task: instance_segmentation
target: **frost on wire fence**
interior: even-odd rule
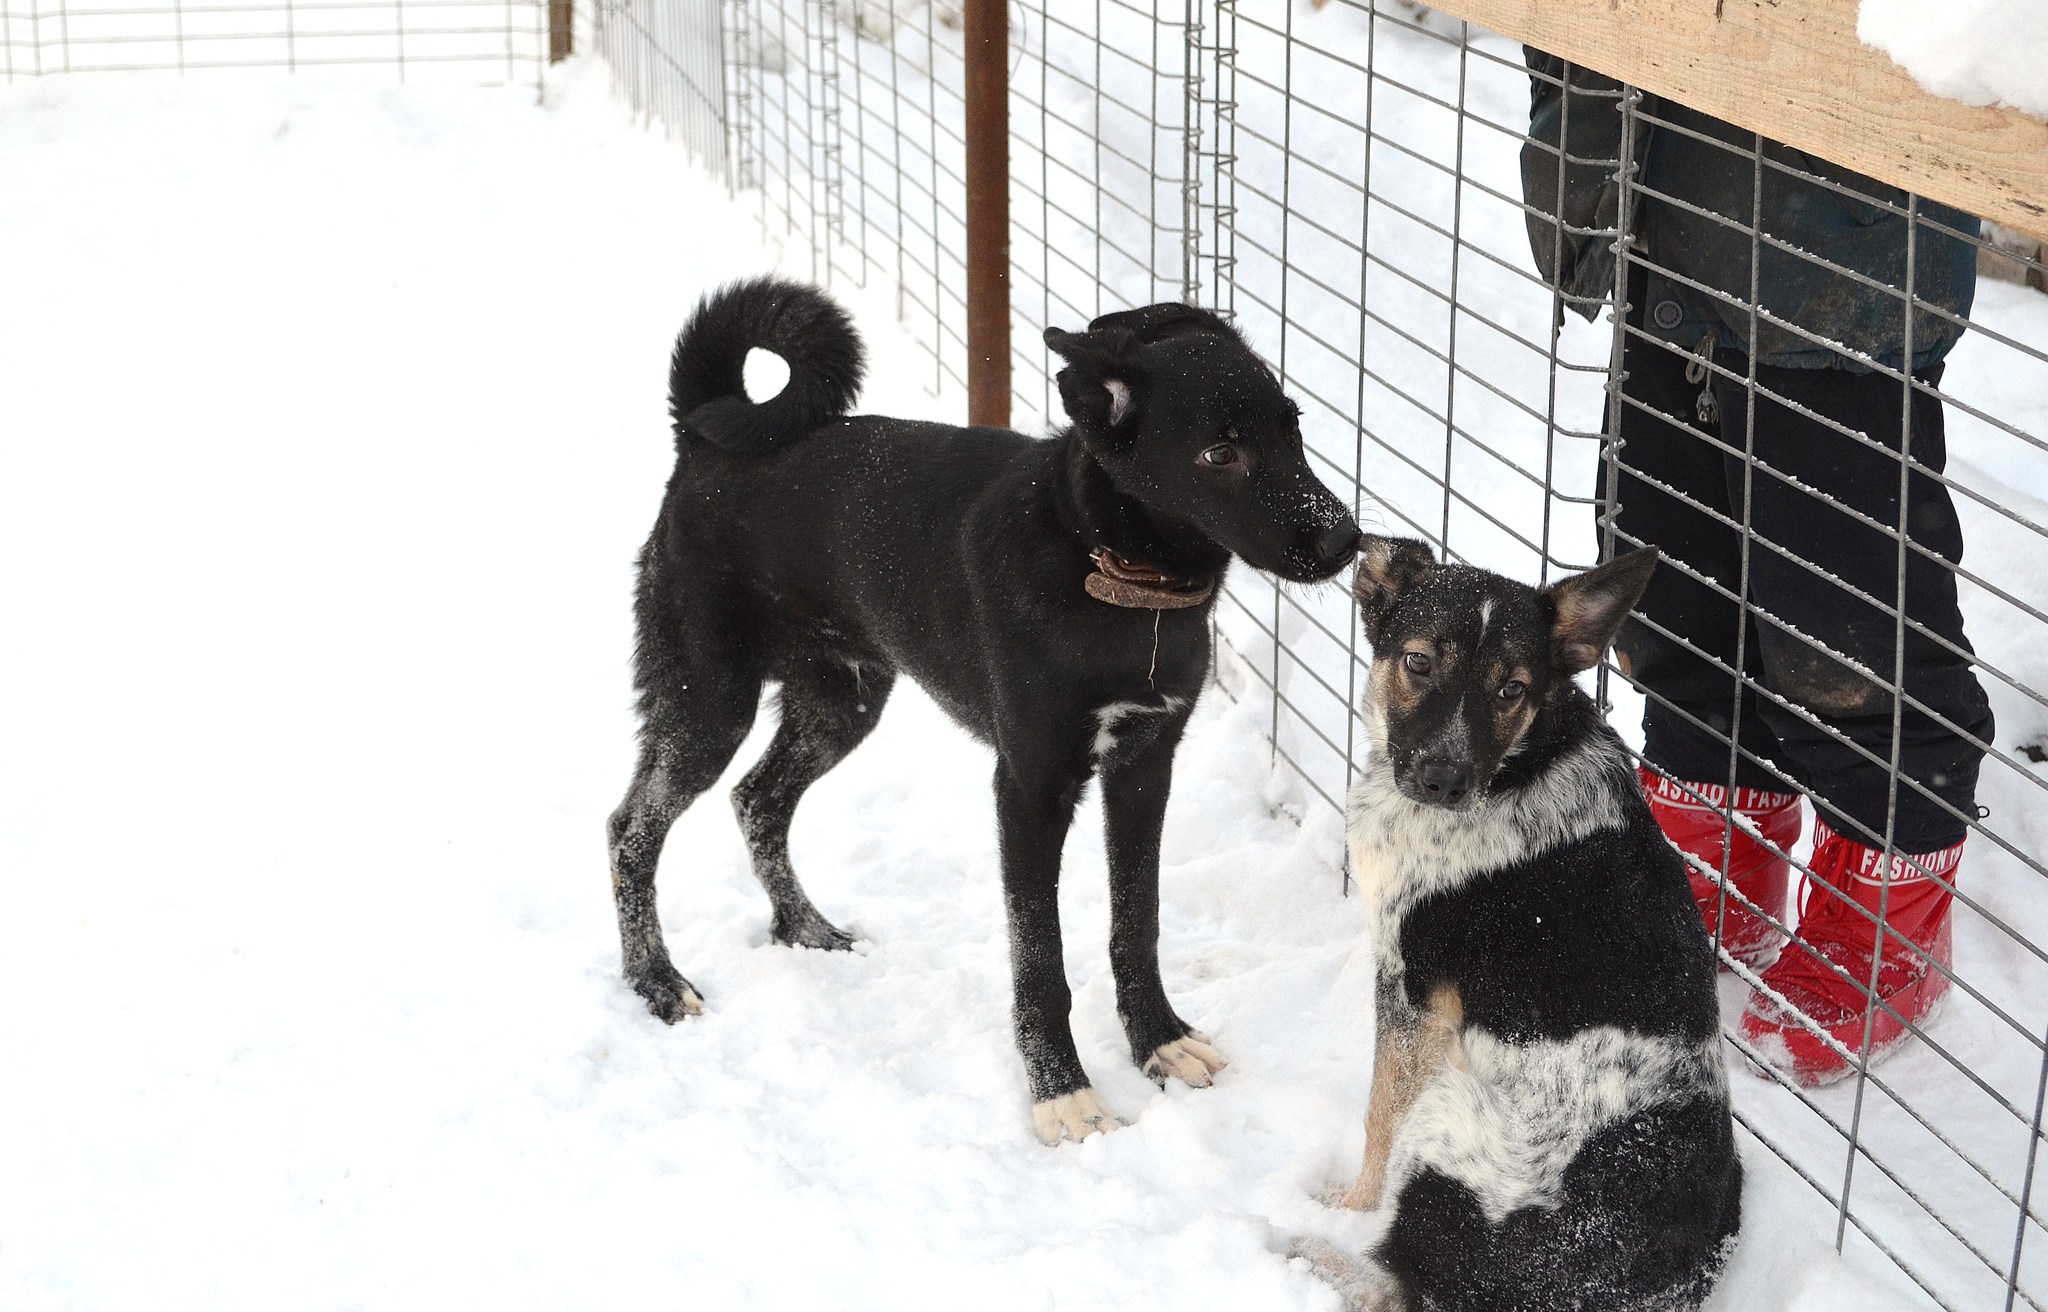
[[[1703,871],[1726,962],[1726,1012],[1738,1017],[1782,934],[1873,936],[1915,889],[1952,905],[1953,954],[1926,925],[1890,935],[1880,984],[1817,960],[1791,985],[1853,1000],[1852,1024],[1729,1028],[1746,1153],[1780,1159],[1832,1205],[1837,1243],[1886,1259],[1942,1307],[2044,1306],[2048,1258],[2034,1183],[2048,1055],[2048,908],[2039,849],[2048,828],[2048,486],[2048,311],[2039,250],[1945,208],[1402,0],[1097,2],[1010,5],[1011,307],[1017,426],[1058,418],[1039,333],[1118,307],[1180,297],[1227,311],[1283,374],[1326,480],[1351,490],[1363,524],[1428,540],[1444,555],[1535,580],[1586,567],[1619,545],[1667,545],[1666,585],[1601,681],[1619,727],[1661,767],[1667,804],[1712,829],[1707,849],[1810,867],[1821,830],[1878,853],[1903,853],[1874,903],[1790,887]],[[958,8],[944,0],[599,0],[587,19],[634,102],[698,148],[828,282],[893,286],[911,330],[931,346],[935,389],[965,381],[963,48]],[[1237,570],[1217,610],[1222,689],[1266,709],[1284,807],[1331,841],[1363,745],[1353,713],[1368,655],[1341,591],[1289,589]],[[662,82],[656,71],[691,66],[716,26],[724,73]],[[1779,235],[1784,208],[1841,245],[1805,249]],[[1778,1071],[1789,1051],[1844,1078],[1816,1087]],[[1864,1060],[1865,1035],[1908,1038],[1882,1065]],[[1694,175],[1720,178],[1726,196],[1701,198]],[[1960,837],[1959,869],[1938,857]]]

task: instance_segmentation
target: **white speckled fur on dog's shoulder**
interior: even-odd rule
[[[1429,894],[1454,888],[1475,876],[1606,829],[1621,828],[1627,815],[1617,788],[1634,786],[1634,774],[1618,741],[1596,738],[1556,761],[1538,782],[1504,796],[1486,798],[1461,811],[1415,802],[1400,792],[1384,751],[1377,752],[1351,790],[1345,825],[1354,874],[1367,901],[1370,932],[1381,973],[1400,974],[1399,926],[1409,908]]]

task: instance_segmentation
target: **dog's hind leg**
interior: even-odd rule
[[[815,660],[800,674],[786,680],[780,693],[781,721],[769,749],[732,791],[732,804],[751,853],[753,869],[773,903],[772,936],[779,943],[823,949],[848,949],[853,940],[819,913],[803,890],[790,862],[788,839],[794,812],[805,790],[847,756],[871,731],[879,719],[893,685],[895,672],[878,664],[845,665]]]
[[[727,629],[713,623],[680,623],[680,617],[662,611],[658,583],[643,573],[637,660],[642,725],[640,758],[630,787],[608,823],[612,881],[621,938],[623,974],[654,1015],[670,1023],[703,1011],[702,996],[678,973],[666,949],[657,915],[655,881],[662,846],[675,819],[718,779],[749,731],[758,708],[761,680]]]

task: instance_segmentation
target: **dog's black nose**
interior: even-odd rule
[[[1470,772],[1468,767],[1443,761],[1426,761],[1417,766],[1416,777],[1427,800],[1451,806],[1463,799],[1470,790]]]
[[[1356,525],[1348,522],[1341,525],[1322,530],[1313,540],[1313,546],[1319,561],[1340,565],[1348,561],[1355,555],[1363,536]]]

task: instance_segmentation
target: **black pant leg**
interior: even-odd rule
[[[1758,370],[1759,386],[1870,439],[1865,443],[1764,394],[1756,401],[1750,587],[1766,686],[1816,719],[1761,698],[1760,710],[1792,769],[1831,826],[1850,837],[1882,841],[1890,805],[1894,676],[1901,623],[1890,613],[1899,593],[1899,542],[1883,529],[1900,526],[1903,384],[1879,374],[1765,367]],[[1971,668],[1966,641],[1951,565],[1962,558],[1962,537],[1952,498],[1937,480],[1916,472],[1907,484],[1904,523],[1920,551],[1906,551],[1904,613],[1936,638],[1905,628],[1903,685],[1909,701],[1901,720],[1895,842],[1909,854],[1935,850],[1961,840],[1964,814],[1973,814],[1978,767],[1993,727],[1988,701]],[[1940,400],[1915,391],[1910,449],[1915,462],[1937,472],[1945,468],[1945,434]],[[1718,389],[1726,427],[1739,434],[1747,399],[1742,386],[1723,380]],[[1741,460],[1729,461],[1731,487],[1741,478]],[[1939,364],[1920,376],[1932,385],[1941,377]]]
[[[1646,690],[1645,758],[1681,780],[1783,790],[1785,781],[1744,755],[1730,780],[1728,736],[1741,698],[1742,743],[1755,757],[1774,759],[1775,744],[1753,705],[1753,695],[1728,672],[1742,665],[1760,673],[1754,640],[1739,642],[1747,618],[1739,605],[1741,546],[1738,506],[1730,504],[1723,451],[1712,440],[1718,433],[1697,423],[1695,408],[1701,386],[1685,380],[1687,358],[1665,345],[1631,336],[1624,347],[1624,397],[1617,462],[1615,522],[1626,538],[1657,546],[1665,555],[1637,609],[1642,618],[1627,622],[1616,643],[1617,661]]]

